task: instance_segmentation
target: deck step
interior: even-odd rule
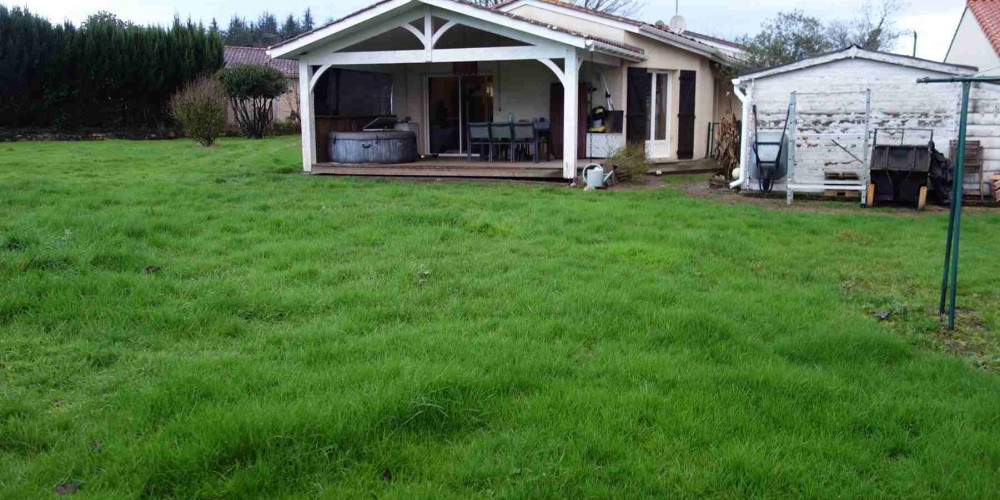
[[[312,174],[319,175],[364,176],[411,177],[448,177],[471,178],[516,178],[539,179],[562,179],[562,168],[536,167],[521,168],[515,167],[500,168],[492,167],[460,166],[429,166],[383,165],[344,165],[324,164],[312,166]]]

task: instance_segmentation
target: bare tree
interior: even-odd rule
[[[627,17],[635,15],[643,6],[645,0],[563,0],[567,3],[593,10],[603,13]],[[490,8],[494,7],[505,2],[507,0],[470,0],[472,3]]]
[[[878,50],[885,51],[892,50],[903,32],[896,27],[896,20],[908,4],[902,0],[883,0],[878,4],[873,4],[872,0],[865,0],[858,10],[855,17],[849,20],[840,20],[829,23],[827,29],[827,37],[833,46],[840,48],[855,45],[867,50]]]

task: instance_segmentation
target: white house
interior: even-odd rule
[[[957,139],[961,104],[961,89],[958,83],[917,84],[917,79],[925,77],[970,76],[978,72],[976,67],[931,61],[895,54],[876,52],[851,47],[843,50],[739,76],[733,82],[744,99],[744,124],[740,176],[731,186],[751,190],[761,189],[753,149],[755,134],[768,134],[776,140],[786,129],[793,92],[795,96],[794,134],[786,134],[785,154],[792,153],[795,167],[793,191],[822,192],[821,186],[829,173],[854,172],[863,177],[862,161],[874,141],[927,142],[932,136],[937,149],[948,156],[950,142]],[[982,84],[974,90],[980,97],[979,110],[970,114],[969,137],[1000,137],[996,108],[1000,103],[1000,96],[993,85]],[[776,191],[786,191],[786,177],[777,180],[772,188]],[[965,178],[968,189],[978,190],[975,177]],[[987,163],[987,171],[1000,171],[1000,163]],[[867,137],[864,117],[867,109],[869,116]],[[988,150],[988,159],[1000,159]]]
[[[549,122],[552,152],[560,161],[547,164],[555,177],[574,178],[582,158],[603,156],[627,141],[644,143],[650,158],[661,162],[703,158],[707,155],[709,123],[741,111],[724,70],[741,50],[728,42],[701,35],[672,32],[667,28],[597,12],[553,0],[512,0],[487,9],[459,0],[384,0],[268,49],[272,58],[297,60],[299,69],[304,172],[341,173],[347,170],[331,170],[326,144],[329,131],[355,130],[374,117],[392,116],[417,132],[419,153],[437,158],[468,155],[469,122]],[[587,112],[597,106],[623,113],[621,123],[602,132],[588,132]]]
[[[954,34],[944,61],[947,63],[976,66],[983,75],[1000,75],[1000,0],[969,0]]]
[[[1000,76],[1000,0],[969,0],[954,35],[945,59],[945,63],[972,65],[978,68],[978,74],[986,76]],[[970,99],[970,113],[967,133],[969,141],[978,141],[982,148],[984,170],[993,173],[1000,172],[1000,95],[1000,86],[980,84],[973,87]]]

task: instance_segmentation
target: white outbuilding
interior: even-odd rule
[[[916,80],[926,77],[972,76],[978,68],[930,61],[901,55],[870,51],[854,47],[743,75],[733,80],[738,96],[744,101],[741,162],[738,178],[730,185],[735,188],[784,192],[821,192],[828,189],[864,191],[867,186],[866,166],[874,143],[925,143],[933,138],[936,148],[946,155],[958,134],[961,102],[961,84],[918,84]],[[1000,173],[1000,86],[979,83],[972,92],[967,140],[981,142],[985,173]],[[773,160],[779,141],[784,168],[779,167],[772,183],[761,182],[768,168],[759,168],[754,146],[764,160],[769,154]],[[830,187],[831,173],[857,180]],[[978,193],[977,175],[966,175],[966,188]]]

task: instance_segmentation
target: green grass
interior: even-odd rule
[[[611,497],[997,497],[1000,493],[1000,386],[996,334],[1000,329],[1000,214],[972,212],[963,223],[960,332],[945,336],[934,312],[947,215],[890,211],[792,211],[690,198],[674,188],[586,193],[551,184],[409,182],[300,176],[297,138],[260,141],[226,140],[208,150],[186,141],[145,142],[27,143],[0,145],[0,498],[50,498],[60,483],[84,483],[78,497],[108,498]],[[892,312],[882,323],[870,314]]]

